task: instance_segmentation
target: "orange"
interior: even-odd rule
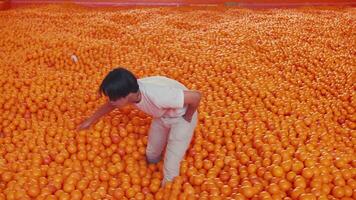
[[[341,177],[335,177],[334,181],[332,182],[337,186],[345,186],[346,185],[345,180]]]
[[[273,176],[278,177],[282,177],[284,173],[283,168],[279,166],[273,166],[272,171]]]
[[[299,197],[300,200],[317,200],[317,197],[316,196],[312,194],[304,193],[305,194],[301,194]]]
[[[306,193],[305,192],[303,188],[297,187],[295,188],[291,191],[290,196],[292,199],[298,199],[301,195],[302,194]]]
[[[232,192],[232,190],[230,186],[226,185],[225,185],[221,187],[221,193],[223,196],[227,196],[225,197],[231,196]]]
[[[113,193],[114,198],[118,199],[122,199],[125,195],[124,191],[120,188],[116,188],[118,189],[115,189],[114,194]]]
[[[269,185],[267,189],[270,194],[275,194],[279,193],[280,189],[279,186],[275,183],[273,183]]]
[[[300,176],[297,176],[294,181],[294,185],[295,187],[306,188],[307,186],[307,184],[304,178]]]
[[[71,193],[75,188],[74,184],[70,183],[68,184],[67,182],[65,185],[64,183],[63,190],[67,193]]]
[[[102,170],[104,171],[101,171],[99,177],[101,181],[108,181],[110,177],[110,174],[106,171]]]
[[[82,198],[82,193],[78,190],[73,190],[70,195],[71,195],[70,199],[75,200],[83,199]]]
[[[241,193],[245,196],[243,197],[250,198],[255,195],[255,193],[254,189],[250,186],[244,186],[242,187],[241,188]]]
[[[292,184],[287,180],[282,179],[278,184],[280,189],[285,192],[289,190],[291,188]]]
[[[332,190],[332,195],[337,198],[341,198],[345,195],[345,191],[343,187],[339,186],[335,186]]]
[[[30,187],[27,192],[28,195],[33,198],[38,196],[40,193],[40,188],[37,186],[30,186]]]

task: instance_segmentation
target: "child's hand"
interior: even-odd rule
[[[90,119],[88,119],[83,122],[77,127],[77,131],[88,129],[90,127],[92,123]]]
[[[192,119],[192,116],[186,114],[186,115],[183,116],[183,117],[186,121],[190,123]]]

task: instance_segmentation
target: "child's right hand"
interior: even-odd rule
[[[92,123],[90,119],[88,119],[86,120],[80,124],[77,128],[78,131],[84,130],[89,128],[90,127]]]

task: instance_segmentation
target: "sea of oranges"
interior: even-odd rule
[[[356,125],[355,44],[356,10],[352,8],[311,8],[264,10],[253,10],[233,8],[191,8],[187,7],[99,9],[78,7],[67,5],[56,5],[11,9],[0,13],[0,199],[36,199],[40,200],[61,199],[137,199],[195,199],[199,200],[216,199],[285,199],[315,200],[334,199],[350,200],[356,198]],[[190,147],[181,165],[180,177],[160,188],[163,162],[148,165],[145,160],[145,148],[147,144],[147,133],[151,118],[131,107],[113,111],[89,130],[80,132],[75,131],[78,124],[106,100],[98,96],[98,86],[107,72],[117,66],[125,66],[141,77],[153,75],[163,75],[179,80],[188,87],[203,92],[203,97],[199,110],[199,123]]]

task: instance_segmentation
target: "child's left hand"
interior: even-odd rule
[[[86,120],[80,124],[77,128],[77,131],[79,131],[87,129],[91,126],[92,122],[90,119],[88,119]]]
[[[192,119],[192,116],[184,115],[183,117],[186,121],[190,123]]]

